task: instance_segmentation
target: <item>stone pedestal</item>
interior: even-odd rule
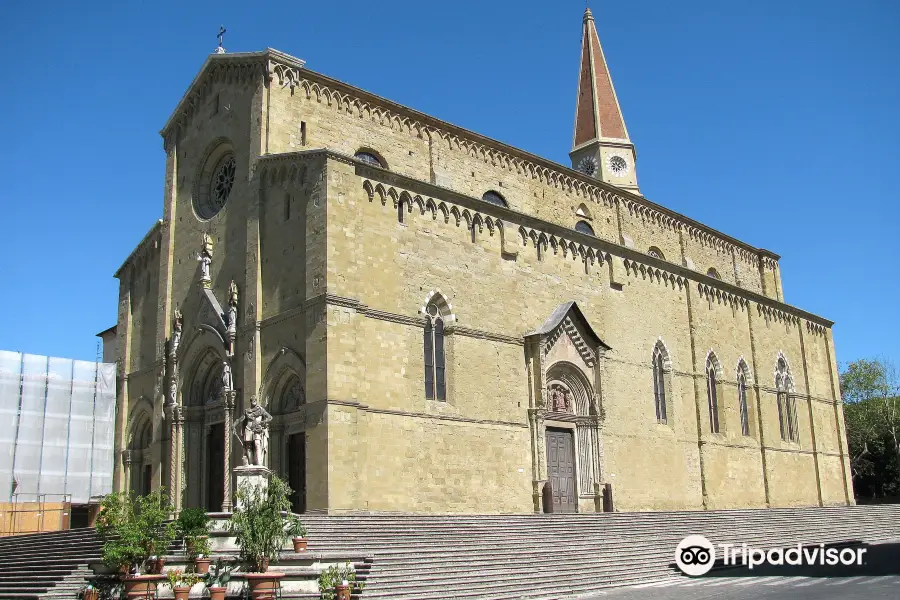
[[[240,491],[245,484],[263,490],[267,489],[269,481],[273,472],[266,467],[257,465],[245,465],[234,468],[234,473],[236,477],[236,490]],[[237,501],[237,508],[242,507],[239,498]]]

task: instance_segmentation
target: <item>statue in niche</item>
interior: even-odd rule
[[[170,349],[170,355],[174,357],[176,353],[181,340],[183,329],[183,315],[177,307],[174,312],[173,321],[173,331]]]
[[[211,237],[207,233],[203,233],[203,244],[201,252],[196,259],[200,262],[201,270],[201,280],[206,287],[208,287],[211,281],[210,274],[210,265],[212,261],[213,253],[213,242]]]
[[[243,465],[265,466],[268,451],[269,435],[268,427],[273,418],[263,407],[259,405],[256,396],[251,396],[250,405],[234,423],[234,429],[235,433],[241,441],[243,448]]]
[[[229,362],[224,359],[223,364],[221,378],[222,385],[221,386],[221,390],[227,393],[233,391],[234,388],[233,383],[233,376],[231,368]]]
[[[236,331],[237,310],[238,300],[238,289],[233,279],[229,285],[227,319],[227,331],[232,338]]]
[[[571,410],[570,391],[560,385],[556,385],[550,388],[549,409],[553,412],[569,413]]]

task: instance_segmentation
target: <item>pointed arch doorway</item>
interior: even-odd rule
[[[529,422],[532,438],[533,487],[534,508],[536,512],[591,512],[603,510],[602,481],[603,444],[600,432],[603,420],[600,378],[600,364],[609,348],[598,337],[575,302],[568,302],[560,305],[538,329],[526,335],[525,353],[530,379],[535,384],[529,387]]]
[[[225,496],[226,478],[231,476],[227,466],[225,431],[225,394],[222,377],[225,357],[217,350],[209,347],[200,352],[186,378],[182,401],[185,405],[185,434],[184,507],[203,508],[211,512],[221,512],[229,500]]]
[[[291,512],[304,514],[308,506],[307,494],[308,486],[307,479],[308,475],[307,410],[305,387],[305,362],[301,355],[285,346],[266,370],[262,386],[263,404],[272,415],[270,466],[291,487]]]

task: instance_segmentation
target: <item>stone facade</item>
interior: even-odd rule
[[[529,512],[544,510],[548,491],[559,493],[557,440],[570,440],[571,510],[602,511],[606,486],[616,510],[696,509],[853,503],[830,321],[784,304],[777,255],[740,242],[617,186],[470,132],[305,69],[302,61],[273,50],[258,53],[210,55],[162,132],[167,157],[163,216],[116,274],[121,281],[117,336],[121,377],[116,444],[124,459],[137,432],[152,424],[151,452],[144,452],[151,487],[167,486],[178,505],[230,509],[233,468],[240,464],[240,445],[231,441],[230,420],[256,395],[272,416],[269,465],[297,488],[297,511]],[[432,329],[431,309],[443,325],[445,399],[426,393],[425,337]],[[233,156],[233,183],[222,208],[213,201],[215,177]],[[146,484],[123,459],[115,471],[115,487],[141,489]],[[654,351],[661,355],[664,417],[656,411]],[[197,259],[206,233],[212,245],[208,290]],[[709,410],[708,366],[714,374],[717,433]],[[227,307],[232,280],[240,292],[233,319]],[[507,207],[481,200],[487,190],[501,194]],[[223,363],[233,371],[233,388],[221,387]],[[576,221],[587,221],[595,235],[574,230]],[[746,398],[744,414],[738,399],[740,376]]]

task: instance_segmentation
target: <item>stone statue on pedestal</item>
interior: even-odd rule
[[[183,315],[177,307],[174,312],[173,323],[173,331],[170,349],[170,355],[174,357],[176,354],[182,336],[183,328]]]
[[[201,270],[201,281],[204,287],[210,287],[211,283],[210,272],[210,265],[212,261],[213,251],[213,244],[212,239],[208,234],[204,233],[203,236],[203,246],[201,252],[196,259],[200,262]]]
[[[235,433],[241,441],[243,446],[243,461],[245,465],[265,466],[268,450],[269,434],[268,427],[273,418],[263,407],[258,404],[257,398],[253,396],[250,401],[250,407],[244,410],[244,414],[235,421],[234,426]]]

